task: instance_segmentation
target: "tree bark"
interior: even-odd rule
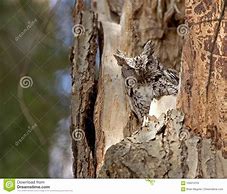
[[[189,32],[186,38],[185,44],[183,52],[183,57],[181,90],[179,98],[179,106],[185,114],[185,125],[192,130],[204,137],[211,137],[216,145],[216,149],[222,149],[223,156],[227,159],[227,80],[227,67],[227,41],[226,28],[227,24],[226,17],[226,11],[224,8],[224,18],[220,19],[224,5],[224,1],[219,0],[217,1],[186,1],[186,20]]]
[[[83,35],[76,37],[71,58],[73,67],[72,74],[73,85],[72,90],[72,127],[71,131],[73,142],[74,164],[74,177],[125,178],[227,178],[227,170],[226,148],[227,144],[226,123],[227,98],[226,77],[226,21],[222,20],[219,27],[219,20],[214,20],[220,17],[223,4],[221,0],[213,1],[193,1],[189,0],[183,1],[129,0],[125,1],[121,0],[93,0],[92,5],[87,7],[83,0],[78,0],[74,12],[75,24],[82,24],[85,29]],[[155,55],[159,57],[160,62],[167,67],[182,71],[181,77],[180,92],[178,99],[179,110],[170,110],[157,120],[149,120],[148,126],[142,128],[129,106],[129,102],[125,94],[124,83],[121,74],[121,70],[113,56],[117,48],[123,51],[129,56],[136,56],[142,51],[142,47],[150,38],[155,44]],[[101,63],[98,70],[98,82],[96,88],[95,73],[96,49],[100,50]],[[184,18],[184,6],[185,8],[186,21],[183,27],[187,29],[181,35],[181,29]],[[78,136],[74,136],[76,131],[80,132],[83,138],[78,141]],[[185,40],[181,64],[182,47]],[[98,21],[95,14],[98,14]],[[218,28],[219,33],[215,34]]]
[[[178,6],[179,12],[173,9],[173,3],[165,3],[162,5],[157,5],[154,0],[145,1],[137,0],[126,1],[120,0],[112,1],[108,0],[100,0],[95,2],[95,8],[103,27],[104,41],[103,49],[102,62],[100,69],[98,89],[98,95],[95,110],[96,146],[96,153],[98,166],[97,171],[98,172],[103,161],[106,150],[112,145],[116,144],[124,138],[132,135],[134,131],[138,130],[141,127],[129,106],[129,102],[125,94],[124,86],[124,82],[122,78],[120,67],[118,67],[117,63],[113,56],[117,49],[123,50],[128,56],[133,56],[141,52],[144,45],[150,39],[156,43],[156,54],[167,67],[171,67],[180,70],[180,59],[183,42],[182,38],[177,35],[177,24],[183,22],[184,9],[184,5],[182,2],[175,4]],[[171,22],[173,20],[177,23]]]
[[[74,46],[71,51],[72,73],[72,123],[71,127],[72,141],[72,147],[74,159],[73,169],[75,177],[79,178],[90,177],[95,177],[96,162],[95,151],[95,130],[93,120],[93,115],[95,98],[96,94],[95,83],[95,67],[96,63],[97,37],[97,17],[93,11],[88,10],[82,1],[77,1],[77,5],[74,11],[74,19],[75,27],[74,31],[75,37]]]
[[[101,178],[227,178],[227,160],[222,157],[221,151],[216,150],[214,142],[211,138],[203,138],[196,134],[189,131],[184,125],[184,115],[182,112],[175,110],[171,110],[156,121],[150,121],[149,126],[138,131],[130,137],[126,138],[119,143],[109,148],[106,153],[104,163],[98,175]]]

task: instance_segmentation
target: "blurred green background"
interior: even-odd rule
[[[70,112],[70,90],[71,92],[70,67],[68,57],[69,53],[69,49],[72,44],[72,21],[71,14],[75,0],[1,0],[0,3],[0,177],[38,177],[42,178],[47,177],[55,177],[68,178],[72,177],[72,169],[71,142],[69,134]],[[29,78],[24,81],[23,78]]]

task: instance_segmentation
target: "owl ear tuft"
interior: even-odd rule
[[[116,59],[119,66],[127,65],[126,58],[124,54],[119,50],[118,51],[117,49],[116,54],[113,54],[115,58]]]
[[[142,53],[142,55],[148,55],[146,56],[151,57],[154,53],[154,47],[155,47],[154,43],[150,40],[145,44],[144,49]]]

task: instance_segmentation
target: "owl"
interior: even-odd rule
[[[178,74],[175,70],[166,68],[161,64],[157,58],[154,53],[154,45],[152,41],[148,41],[145,45],[143,50],[141,54],[133,58],[125,56],[122,52],[118,50],[114,56],[117,61],[118,65],[121,66],[122,75],[125,85],[126,93],[129,98],[129,103],[132,110],[140,122],[143,122],[144,116],[150,115],[158,117],[161,114],[169,109],[172,109],[176,103],[176,96],[178,92],[179,78]]]

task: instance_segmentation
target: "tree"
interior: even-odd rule
[[[198,87],[193,89],[188,83],[199,83],[198,80],[202,80],[204,71],[195,72],[201,69],[201,65],[205,68],[207,64],[201,62],[202,57],[210,52],[210,50],[201,49],[201,54],[195,52],[199,45],[198,39],[211,46],[213,39],[207,36],[203,37],[203,31],[196,28],[190,28],[189,35],[185,36],[185,44],[183,52],[181,91],[178,98],[180,110],[170,110],[165,117],[161,117],[158,121],[150,121],[148,129],[142,129],[137,119],[132,112],[125,94],[124,85],[121,74],[121,70],[113,56],[117,49],[123,50],[127,55],[134,56],[141,52],[143,46],[150,38],[155,44],[155,52],[165,66],[180,70],[181,53],[184,40],[181,33],[181,29],[184,18],[184,6],[186,6],[186,23],[197,21],[200,14],[211,7],[216,7],[210,12],[215,16],[219,16],[222,6],[221,2],[209,3],[205,1],[200,3],[178,1],[141,1],[137,0],[125,1],[120,0],[114,1],[106,0],[94,1],[91,7],[87,5],[81,0],[76,3],[74,12],[75,28],[79,23],[83,33],[76,36],[72,58],[73,95],[72,102],[72,129],[74,160],[74,177],[115,177],[119,178],[130,177],[150,178],[155,177],[163,178],[200,177],[226,177],[226,161],[216,146],[214,138],[205,136],[201,127],[206,121],[201,124],[200,120],[191,122],[192,118],[198,119],[192,114],[192,110],[203,102],[201,108],[208,106],[204,101],[198,101],[198,95],[187,97],[193,92],[198,91]],[[206,25],[202,22],[197,25],[209,29],[208,33],[215,34],[209,21]],[[95,63],[97,57],[95,53],[97,47],[102,61],[98,69]],[[192,60],[196,55],[197,69],[192,66]],[[201,78],[193,79],[191,73],[200,74]],[[84,138],[76,138],[79,130]],[[99,73],[97,82],[95,76],[96,69]],[[220,42],[224,32],[221,25],[222,34],[218,40]],[[224,63],[220,61],[220,68],[224,68]],[[194,103],[195,98],[195,104],[189,108],[189,103]],[[98,14],[98,24],[94,13]],[[202,110],[198,108],[196,115]],[[213,116],[211,111],[208,118]],[[215,116],[210,122],[214,123]],[[224,88],[223,81],[220,88]],[[214,94],[209,90],[210,96]],[[212,78],[211,83],[216,80]]]

